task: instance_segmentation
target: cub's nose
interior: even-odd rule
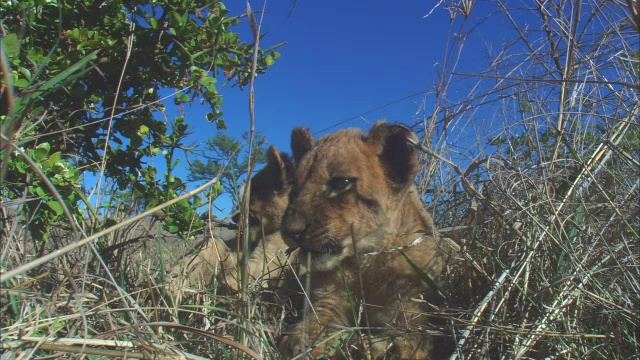
[[[286,211],[283,220],[282,219],[281,233],[286,244],[291,247],[299,247],[300,243],[307,226],[305,219],[297,212],[295,208],[289,206]]]
[[[302,237],[302,231],[297,231],[289,229],[285,227],[281,228],[281,233],[283,237],[284,242],[290,247],[295,247],[295,248],[299,247],[299,242]]]

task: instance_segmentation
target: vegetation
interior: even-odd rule
[[[255,166],[266,163],[266,150],[263,145],[267,142],[263,134],[255,134],[255,139],[256,149],[254,154],[239,154],[244,144],[248,144],[249,132],[243,132],[242,141],[220,132],[208,139],[204,146],[206,151],[202,156],[206,163],[197,158],[190,164],[188,180],[193,181],[206,181],[215,177],[219,178],[224,192],[231,195],[232,202],[235,209],[241,202],[241,198],[240,189],[241,181],[247,173],[250,159]]]
[[[24,202],[21,211],[27,220],[28,231],[37,239],[45,240],[56,221],[63,219],[65,207],[79,224],[85,215],[93,216],[92,231],[110,223],[98,218],[107,193],[124,190],[148,209],[175,198],[185,190],[186,184],[175,175],[178,152],[194,150],[184,144],[190,126],[182,114],[172,120],[167,118],[161,96],[167,89],[177,91],[172,97],[175,104],[187,104],[198,100],[211,106],[206,118],[219,129],[226,128],[219,89],[227,84],[243,87],[249,83],[253,57],[253,44],[242,41],[233,30],[240,18],[229,16],[223,3],[192,0],[176,1],[70,1],[34,1],[11,2],[3,5],[3,47],[7,62],[3,68],[6,112],[2,115],[6,138],[3,167],[3,199],[35,198],[40,200]],[[197,197],[164,210],[165,227],[171,230],[190,226],[194,230],[203,229],[195,210],[202,205]],[[257,51],[255,72],[260,75],[280,55],[272,49]],[[78,181],[90,173],[99,174],[93,203],[89,203]],[[44,186],[43,180],[17,149],[24,149],[58,191],[63,202],[53,197],[52,188]],[[166,170],[159,169],[150,162],[154,157],[165,163]],[[16,90],[14,99],[7,94],[11,84]]]
[[[198,215],[207,198],[186,191],[185,182],[174,175],[179,151],[194,151],[183,143],[190,127],[185,117],[166,118],[163,94],[177,89],[169,98],[178,105],[200,100],[212,106],[207,118],[218,128],[241,125],[225,123],[218,91],[224,86],[250,86],[254,75],[264,73],[279,55],[273,48],[259,49],[256,38],[244,43],[233,29],[242,20],[252,23],[252,12],[233,18],[220,2],[180,1],[22,1],[2,2],[0,29],[2,36],[1,134],[2,184],[0,329],[3,357],[56,356],[74,357],[81,353],[98,358],[280,358],[274,346],[284,324],[304,310],[257,280],[236,295],[217,282],[182,283],[182,279],[167,279],[167,267],[213,227]],[[468,0],[443,1],[429,16],[452,16],[449,46],[438,71],[441,80],[434,86],[435,101],[415,121],[414,129],[423,138],[423,170],[417,182],[441,232],[456,248],[449,263],[445,300],[432,314],[445,323],[430,330],[452,338],[458,347],[451,358],[594,358],[625,359],[639,356],[640,250],[639,181],[640,163],[640,18],[636,2],[552,1],[516,8],[499,0],[481,10]],[[475,54],[464,53],[471,41],[488,41],[481,35],[486,20],[510,23],[501,45],[487,48],[485,67]],[[236,185],[241,172],[219,172],[221,182],[209,181],[198,190],[207,190],[209,201]],[[367,331],[340,329],[340,341],[366,341]],[[219,134],[210,143],[210,149],[233,149],[238,143]],[[468,57],[479,67],[474,74],[460,74],[457,66]],[[194,165],[191,179],[209,180],[218,170],[197,172]],[[95,174],[95,188],[84,189],[81,181]],[[220,165],[226,153],[213,154],[210,165]],[[240,171],[246,164],[236,159],[231,168]],[[153,166],[151,159],[163,161],[163,170]]]
[[[165,112],[164,100],[182,106],[198,101],[211,107],[206,117],[219,131],[226,128],[220,91],[224,86],[248,87],[256,75],[264,73],[279,56],[274,47],[266,49],[258,47],[258,33],[246,41],[234,30],[241,22],[256,23],[252,12],[232,17],[222,2],[192,0],[128,1],[2,1],[0,29],[2,47],[0,112],[2,129],[1,168],[2,226],[2,344],[16,339],[14,330],[33,325],[30,320],[45,321],[24,335],[90,339],[115,327],[102,308],[95,313],[81,304],[96,295],[122,310],[116,318],[132,325],[146,322],[146,301],[161,295],[165,291],[153,286],[135,296],[144,280],[159,277],[162,284],[165,267],[176,261],[176,247],[190,248],[210,226],[200,215],[205,205],[224,191],[225,171],[190,193],[186,184],[177,174],[180,164],[178,153],[195,151],[184,143],[191,130],[185,114],[171,115]],[[53,318],[31,309],[32,301],[41,298],[56,309]],[[39,277],[35,288],[23,287],[25,279],[6,270],[24,273],[26,264],[35,269],[27,274]],[[57,308],[58,294],[76,304]],[[69,311],[81,318],[60,320]],[[36,295],[22,302],[23,290]],[[46,345],[38,350],[55,351],[60,347]],[[193,195],[206,190],[204,197]],[[138,332],[134,326],[125,331]],[[147,266],[154,268],[150,277]]]
[[[496,1],[496,13],[481,14],[469,1],[443,4],[455,17],[452,33],[460,34],[448,48],[434,110],[415,124],[423,133],[428,152],[420,182],[434,209],[442,234],[460,244],[459,261],[451,261],[447,310],[442,311],[459,347],[453,358],[634,358],[640,353],[640,341],[638,337],[640,292],[637,282],[640,248],[639,186],[640,156],[639,46],[640,22],[637,6],[631,3],[563,2],[538,3],[532,8],[510,8],[506,2]],[[455,67],[465,56],[462,50],[482,29],[482,20],[497,16],[512,27],[500,51],[487,53],[487,67],[479,67],[476,74],[460,74]],[[451,102],[450,87],[470,83],[469,95]]]

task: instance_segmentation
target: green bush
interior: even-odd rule
[[[107,223],[96,217],[102,202],[91,204],[84,197],[88,189],[81,189],[80,181],[90,173],[99,175],[98,187],[108,183],[115,192],[127,192],[147,209],[172,199],[184,192],[186,184],[174,174],[179,161],[176,157],[177,151],[191,151],[183,142],[189,134],[189,125],[183,115],[168,120],[160,93],[164,89],[177,90],[173,100],[177,105],[199,100],[211,106],[205,117],[219,129],[226,128],[218,89],[226,84],[244,86],[250,81],[254,44],[244,41],[232,30],[239,22],[239,18],[230,16],[223,3],[193,0],[175,1],[51,1],[29,0],[5,2],[1,11],[3,60],[2,73],[4,94],[8,94],[11,86],[16,90],[14,96],[4,96],[1,117],[4,138],[2,151],[3,167],[1,194],[3,200],[28,199],[22,208],[31,234],[40,241],[46,239],[53,223],[64,217],[63,206],[79,221],[86,215],[93,216],[92,227]],[[166,228],[173,232],[188,225],[192,231],[201,231],[204,225],[195,211],[201,204],[199,199],[193,198],[166,209],[162,217]],[[279,55],[273,48],[258,50],[256,74],[264,73]],[[159,156],[165,160],[167,170],[161,174],[149,160]],[[53,196],[59,192],[62,203]],[[52,181],[46,186],[44,176]],[[99,195],[107,191],[96,188]]]

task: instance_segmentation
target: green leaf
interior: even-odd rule
[[[148,135],[150,130],[148,126],[144,125],[141,125],[138,130],[138,134],[141,136],[145,136]]]
[[[50,156],[47,162],[50,166],[52,166],[56,164],[60,161],[61,157],[61,152],[59,151]]]
[[[33,160],[39,163],[40,162],[47,156],[50,150],[50,146],[49,143],[42,143],[36,147],[35,152],[34,150]]]
[[[201,81],[200,81],[202,85],[206,87],[209,85],[217,82],[217,79],[214,78],[209,76],[206,76],[202,78]]]
[[[174,26],[182,25],[181,24],[181,17],[178,13],[174,11],[170,11],[169,13],[169,17]]]
[[[6,50],[7,55],[10,61],[17,57],[19,50],[20,46],[20,42],[17,35],[14,33],[12,33],[2,38],[3,44]]]
[[[15,164],[16,168],[20,174],[25,174],[28,168],[29,168],[27,164],[21,159],[19,159]]]
[[[29,85],[29,81],[23,78],[19,78],[19,79],[14,80],[13,85],[17,88],[24,88],[28,86]]]
[[[31,79],[31,73],[28,69],[24,67],[20,67],[19,69],[20,73],[22,73],[25,77],[26,79],[30,81]]]
[[[59,216],[63,214],[63,208],[61,204],[57,201],[49,201],[45,204],[47,204],[47,206],[55,212],[57,216]]]
[[[189,14],[188,11],[185,11],[181,18],[181,25],[184,26],[188,23]]]
[[[33,189],[36,194],[41,198],[45,199],[49,197],[47,195],[43,188],[39,186]]]
[[[152,18],[149,20],[151,28],[155,30],[158,29],[158,25],[157,20],[158,19]]]

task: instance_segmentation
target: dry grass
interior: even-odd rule
[[[473,35],[473,28],[483,22],[465,18],[456,30],[465,35],[452,43],[434,110],[415,125],[425,134],[425,146],[433,151],[424,157],[426,165],[420,181],[445,235],[462,245],[457,260],[450,265],[448,294],[451,331],[458,346],[453,358],[598,358],[619,359],[636,358],[640,352],[639,324],[640,282],[640,229],[639,204],[640,142],[638,84],[640,57],[638,50],[640,27],[637,8],[620,3],[576,2],[537,3],[532,9],[511,9],[498,1],[499,15],[513,26],[507,46],[487,55],[489,65],[475,74],[456,73],[457,53]],[[469,85],[469,96],[452,103],[448,91],[455,85],[460,92],[460,80]],[[522,17],[533,15],[530,26],[525,26]]]
[[[239,316],[247,304],[239,301],[237,295],[214,283],[185,284],[180,278],[172,282],[164,276],[169,265],[176,263],[178,254],[187,252],[191,246],[177,242],[148,222],[142,221],[134,226],[106,237],[102,249],[118,249],[98,252],[93,244],[72,251],[24,275],[3,282],[2,295],[2,343],[4,356],[11,358],[37,357],[49,352],[54,356],[69,355],[82,353],[113,358],[123,357],[146,358],[156,356],[174,358],[262,358],[273,352],[270,346],[275,335],[273,324],[281,321],[284,301],[269,303],[265,294],[270,290],[257,284],[249,293],[250,318]],[[4,232],[3,250],[5,267],[13,268],[33,258],[34,248],[26,236],[19,237],[20,231]],[[69,242],[72,235],[62,232],[52,236],[50,243],[58,247]],[[14,229],[20,229],[20,218],[14,217],[4,223]],[[236,341],[240,332],[248,339],[249,347]]]

